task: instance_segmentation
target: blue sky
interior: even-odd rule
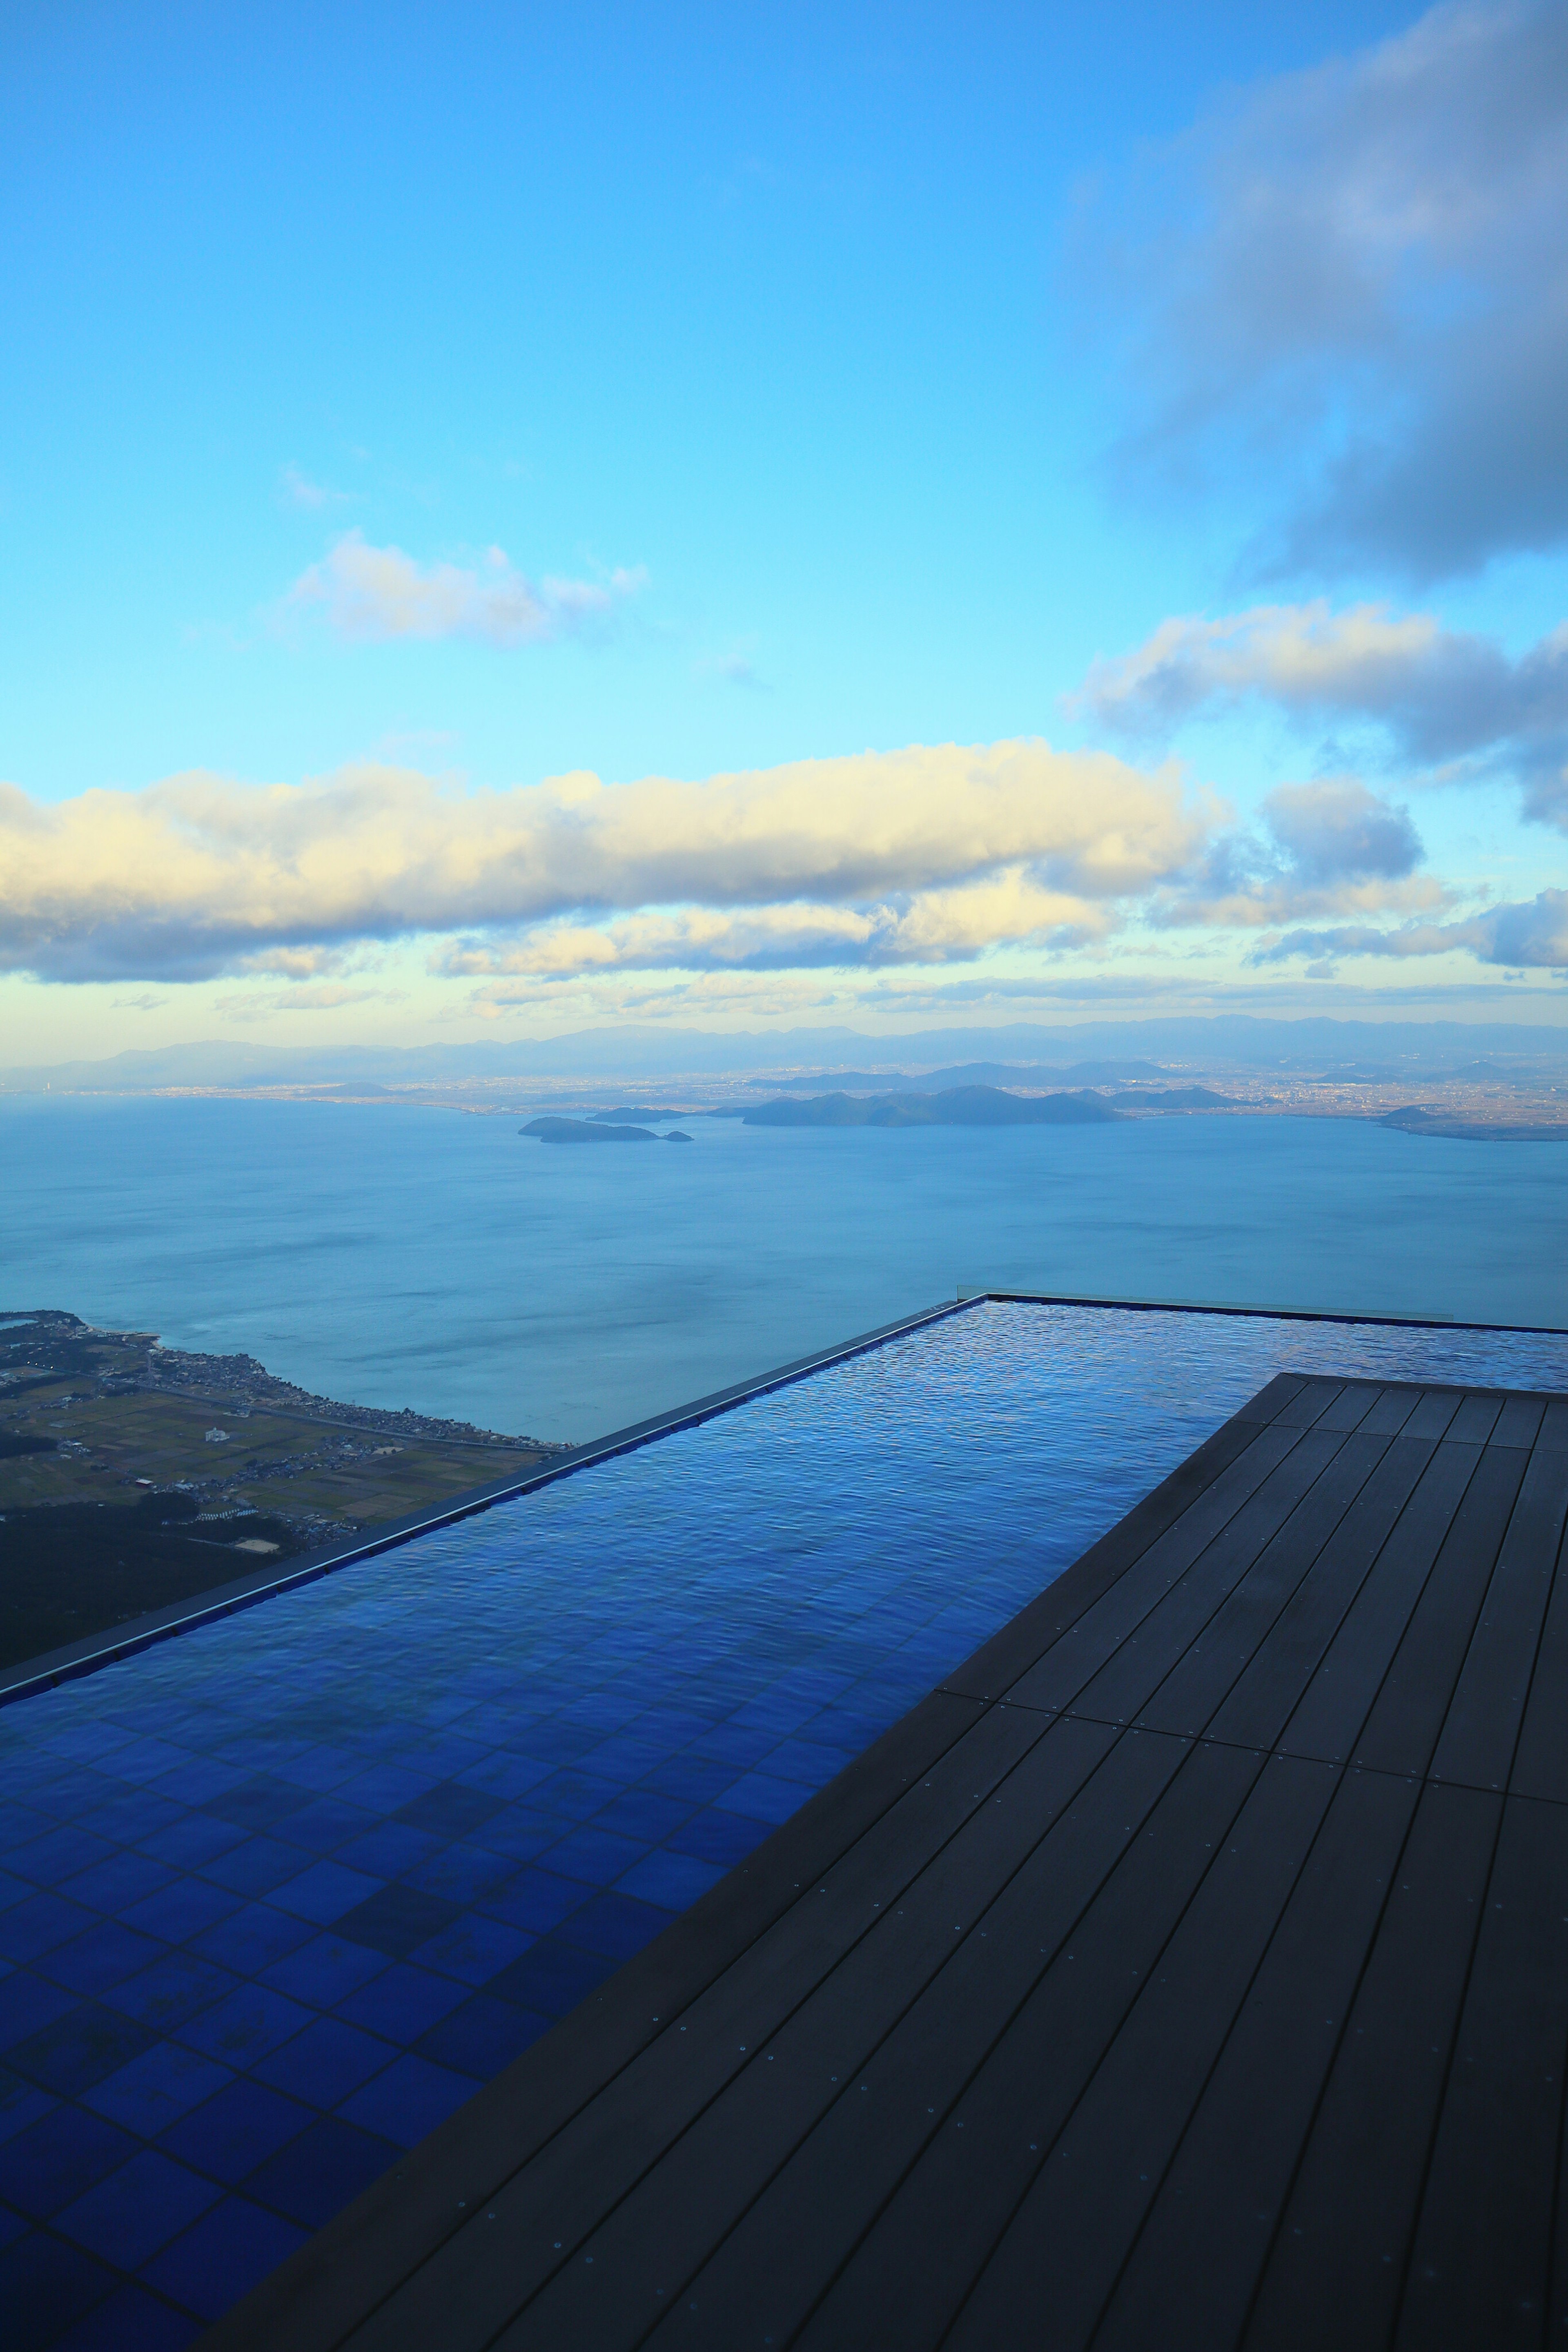
[[[848,1020],[864,1028],[1213,1006],[1563,1018],[1568,928],[1568,13],[1549,7],[191,8],[21,7],[0,34],[6,368],[0,379],[0,999],[14,1062],[224,1034],[319,1044],[549,1034],[628,1016],[723,1027]]]

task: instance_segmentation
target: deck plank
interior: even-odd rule
[[[1504,1801],[1468,1789],[1426,1787],[1421,1800],[1263,2277],[1243,2341],[1249,2352],[1359,2352],[1386,2346],[1399,2306],[1406,2256],[1481,1912]]]
[[[1334,1532],[1334,1540],[1315,1559],[1272,1623],[1260,1629],[1257,1645],[1204,1727],[1213,1737],[1246,1745],[1275,1747],[1429,1466],[1436,1448],[1428,1442],[1396,1434],[1380,1460],[1378,1476],[1364,1486]]]
[[[1468,2352],[1468,2347],[1529,2347],[1542,2343],[1553,2221],[1553,2180],[1568,2046],[1568,1809],[1518,1798],[1508,1801],[1415,2242],[1396,2345],[1412,2352]]]
[[[1342,1774],[1321,1832],[1148,2215],[1094,2339],[1096,2352],[1146,2352],[1155,2345],[1233,2347],[1240,2336],[1420,1793],[1415,1782],[1352,1770]]]
[[[664,1936],[211,2330],[207,2352],[517,2352],[793,2345],[820,2352],[1031,2345],[1137,2352],[1153,2344],[1447,2352],[1461,2344],[1537,2345],[1568,2311],[1568,2191],[1561,2187],[1568,2028],[1568,1400],[1281,1374],[979,1652]]]

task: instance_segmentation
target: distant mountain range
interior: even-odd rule
[[[987,1086],[969,1086],[932,1094],[913,1092],[893,1093],[869,1098],[839,1092],[805,1100],[780,1098],[744,1109],[744,1124],[768,1127],[904,1128],[932,1125],[988,1127],[1052,1124],[1100,1124],[1119,1122],[1123,1115],[1096,1095],[1075,1093],[1018,1095]]]
[[[0,1091],[148,1092],[171,1087],[352,1087],[362,1095],[376,1087],[534,1077],[648,1079],[771,1072],[774,1089],[900,1087],[916,1092],[958,1084],[1113,1083],[1165,1074],[1171,1064],[1247,1066],[1373,1079],[1444,1075],[1481,1056],[1501,1056],[1511,1068],[1568,1066],[1568,1024],[1292,1019],[1228,1014],[1047,1026],[1035,1024],[927,1030],[881,1037],[846,1027],[722,1033],[643,1024],[588,1030],[549,1039],[493,1040],[405,1047],[266,1046],[241,1040],[209,1040],[0,1073]]]

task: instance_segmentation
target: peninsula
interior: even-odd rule
[[[272,1374],[250,1355],[214,1356],[161,1347],[156,1333],[96,1328],[70,1312],[47,1309],[0,1314],[0,1664],[14,1663],[224,1583],[251,1567],[312,1549],[544,1462],[566,1447],[414,1412],[354,1405],[314,1395]]]

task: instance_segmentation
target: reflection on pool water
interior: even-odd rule
[[[0,1712],[0,2305],[24,2316],[13,2345],[182,2345],[658,1931],[1027,1601],[1280,1368],[1568,1390],[1568,1339],[986,1303],[643,1447]]]

